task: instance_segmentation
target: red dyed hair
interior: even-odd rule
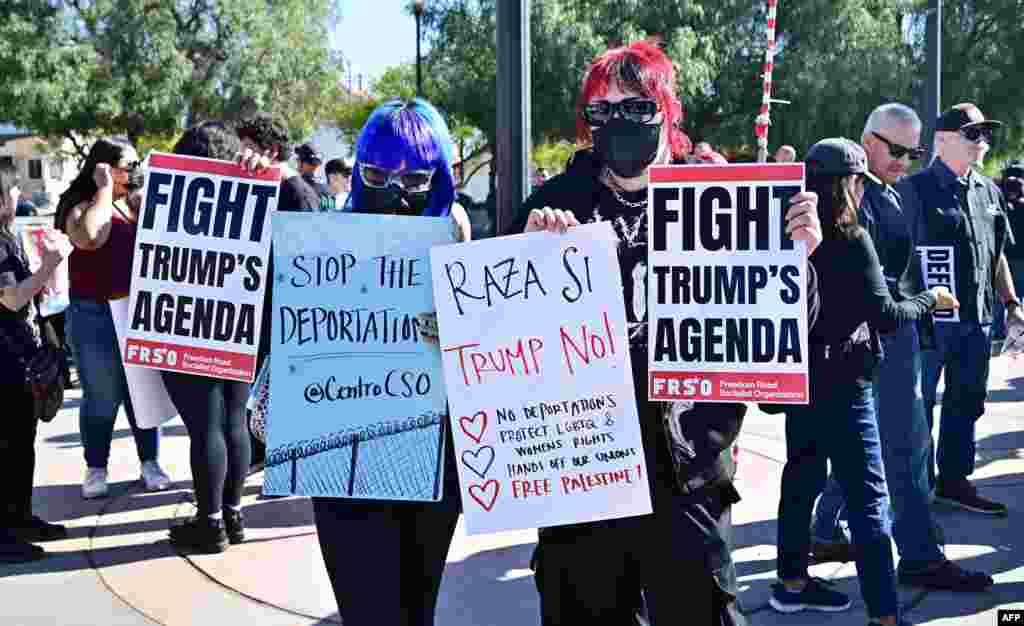
[[[639,93],[656,100],[663,115],[663,122],[668,130],[668,138],[673,158],[682,158],[690,152],[691,146],[689,138],[680,128],[684,118],[684,111],[675,91],[675,72],[673,64],[660,48],[648,41],[642,40],[626,46],[611,49],[598,56],[589,67],[583,82],[577,107],[577,140],[582,145],[592,144],[592,134],[589,126],[583,117],[583,110],[591,99],[605,95],[613,82],[621,89]]]

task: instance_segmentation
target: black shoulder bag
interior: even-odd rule
[[[42,322],[36,317],[41,339],[37,341],[26,322],[23,332],[11,331],[0,325],[0,340],[6,344],[11,352],[20,363],[24,372],[24,384],[33,396],[34,418],[46,422],[51,421],[62,407],[65,387],[61,369],[65,358],[64,350],[58,346],[55,335],[47,322]]]

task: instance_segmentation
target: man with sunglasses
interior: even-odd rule
[[[980,591],[992,586],[992,578],[983,573],[968,571],[945,558],[938,544],[929,504],[928,463],[930,459],[931,440],[921,389],[922,365],[922,335],[931,339],[933,332],[930,324],[922,328],[910,324],[882,336],[884,358],[876,370],[873,385],[885,475],[890,495],[894,537],[900,557],[898,572],[901,583],[925,588],[955,591]],[[868,158],[868,169],[880,182],[867,176],[858,218],[874,242],[892,299],[902,301],[925,289],[921,265],[914,250],[911,232],[899,195],[892,186],[906,175],[911,164],[924,156],[919,146],[922,123],[913,109],[898,103],[887,103],[876,108],[867,119],[861,141]],[[837,482],[832,477],[818,502],[812,532],[812,553],[817,561],[852,561],[856,555],[841,521],[845,516],[845,503]]]
[[[1005,199],[994,182],[971,168],[983,160],[1001,123],[986,118],[975,104],[963,103],[946,110],[936,121],[935,146],[936,158],[929,167],[903,180],[897,187],[902,197],[916,246],[943,246],[952,250],[953,286],[961,305],[957,321],[935,320],[935,348],[923,351],[923,392],[926,417],[931,431],[938,379],[945,369],[946,385],[942,400],[940,434],[937,449],[938,475],[929,457],[929,478],[938,502],[983,514],[1006,516],[1007,506],[982,497],[968,479],[975,469],[975,422],[984,413],[990,359],[994,299],[998,297],[1006,306],[1009,332],[1020,332],[1024,319],[1003,249],[1014,241],[1007,217]]]

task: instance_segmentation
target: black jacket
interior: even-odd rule
[[[680,403],[663,403],[664,414],[662,427],[672,459],[676,485],[684,496],[692,494],[698,495],[707,486],[726,490],[726,499],[735,502],[740,498],[731,484],[735,473],[731,449],[740,432],[747,406],[742,403],[696,403],[688,410]],[[581,223],[591,216],[599,201],[601,167],[589,150],[583,150],[576,153],[570,161],[565,172],[547,181],[526,200],[518,218],[504,234],[522,233],[531,210],[547,207],[572,211]],[[809,326],[813,326],[819,307],[817,280],[813,267],[808,263],[808,300]],[[634,374],[640,369],[634,363]],[[642,372],[647,370],[645,362]]]

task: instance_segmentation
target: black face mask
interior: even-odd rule
[[[145,173],[141,167],[136,167],[129,172],[128,179],[126,185],[127,191],[136,191],[143,188],[144,185]]]
[[[410,193],[395,186],[390,186],[383,189],[364,186],[357,204],[360,208],[355,212],[377,214],[390,214],[414,216],[422,216],[425,210],[428,202],[429,192]]]
[[[649,165],[656,159],[660,143],[661,124],[646,124],[630,121],[619,117],[615,117],[593,132],[595,152],[602,162],[616,175],[623,178],[634,178],[640,176]]]

